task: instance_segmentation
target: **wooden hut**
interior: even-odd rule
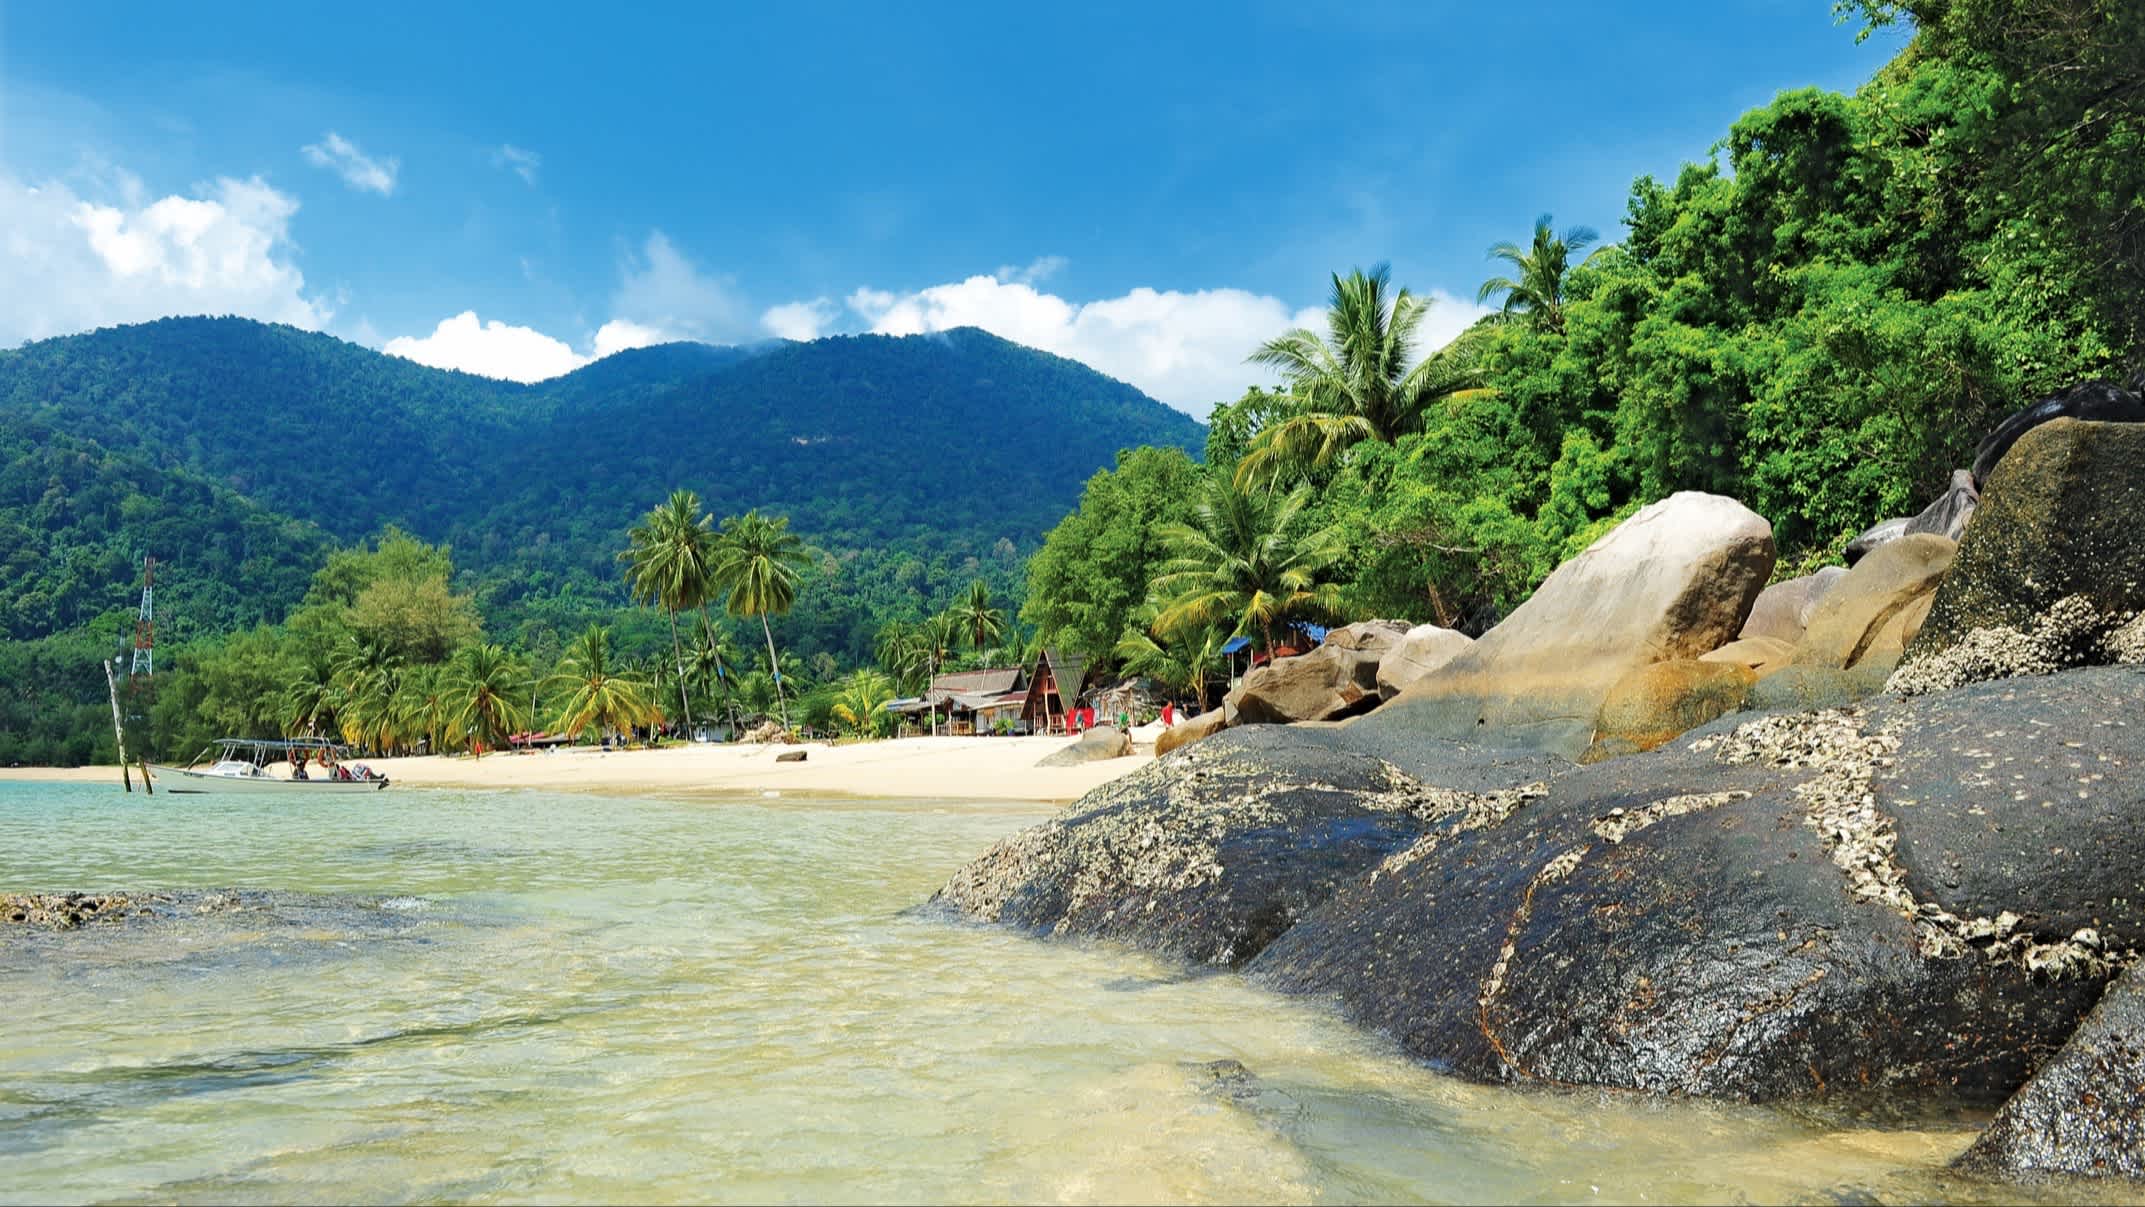
[[[1055,650],[1044,649],[1029,674],[1028,691],[1021,716],[1029,733],[1067,733],[1066,714],[1080,703],[1081,694],[1086,687],[1087,669],[1084,659]]]

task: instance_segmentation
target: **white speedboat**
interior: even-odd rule
[[[225,738],[204,749],[191,766],[183,768],[149,764],[155,786],[172,793],[281,792],[340,793],[377,791],[388,787],[389,780],[362,767],[346,768],[346,749],[323,739],[264,740]],[[272,775],[266,767],[281,762],[296,769],[312,763],[313,767],[304,777]]]

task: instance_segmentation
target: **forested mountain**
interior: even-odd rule
[[[727,348],[679,343],[625,352],[533,387],[428,368],[316,333],[232,318],[180,318],[39,342],[0,357],[0,642],[34,642],[82,632],[94,622],[115,641],[137,593],[140,554],[156,554],[167,641],[278,619],[298,598],[329,547],[361,541],[391,526],[452,546],[461,589],[476,591],[493,635],[538,646],[627,603],[617,559],[628,526],[675,487],[693,488],[718,516],[756,508],[787,515],[819,554],[783,638],[802,655],[862,659],[879,621],[925,612],[980,577],[1017,605],[1023,558],[1119,449],[1150,444],[1201,447],[1200,424],[1083,365],[970,330],[907,338],[861,336]]]

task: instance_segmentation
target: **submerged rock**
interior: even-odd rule
[[[2113,985],[2075,1034],[1998,1113],[1988,1128],[1954,1164],[1963,1170],[2015,1180],[2042,1178],[2051,1175],[2145,1179],[2145,980],[2128,972]]]
[[[934,898],[977,920],[1010,924],[1050,935],[1108,937],[1205,964],[1236,965],[1248,959],[1337,889],[1432,828],[1500,814],[1524,802],[1528,783],[1559,769],[1554,760],[1509,752],[1483,752],[1411,738],[1400,741],[1418,772],[1438,764],[1441,782],[1427,782],[1368,749],[1388,744],[1375,730],[1356,744],[1345,730],[1258,726],[1229,730],[1091,792],[1056,819],[1007,839],[957,873]]]

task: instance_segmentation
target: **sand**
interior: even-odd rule
[[[1040,759],[1075,742],[1069,737],[922,737],[845,744],[809,743],[793,746],[720,744],[609,752],[583,748],[544,753],[361,760],[391,778],[392,785],[496,789],[517,788],[659,795],[836,795],[857,797],[1068,802],[1151,761],[1150,747],[1132,756],[1071,767],[1036,767]],[[0,780],[120,781],[117,767],[0,769]],[[777,763],[777,754],[806,751],[804,763]]]

